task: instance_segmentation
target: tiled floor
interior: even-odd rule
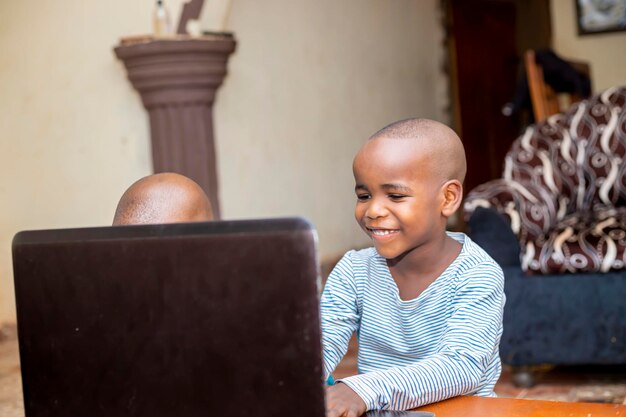
[[[546,369],[542,370],[537,385],[530,389],[516,388],[511,381],[511,371],[505,367],[502,376],[496,386],[496,393],[502,397],[566,401],[626,403],[626,367],[596,368],[583,368],[579,367]],[[14,328],[9,327],[0,329],[0,417],[15,417],[24,415],[22,401],[22,395],[19,362],[18,346]],[[348,353],[333,375],[338,378],[356,374],[356,343],[353,339]]]

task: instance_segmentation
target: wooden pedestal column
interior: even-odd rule
[[[213,131],[212,110],[216,92],[224,78],[229,55],[235,50],[236,41],[230,36],[213,36],[193,39],[186,38],[141,40],[122,44],[115,48],[115,55],[124,62],[131,83],[141,96],[142,101],[149,114],[154,172],[176,172],[190,177],[202,187],[210,198],[216,218],[221,218],[218,197],[217,170]]]

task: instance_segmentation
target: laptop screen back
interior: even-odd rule
[[[14,238],[13,249],[19,337],[26,417],[107,416],[230,416],[324,416],[318,300],[319,283],[315,231],[302,219],[281,219],[21,232]]]

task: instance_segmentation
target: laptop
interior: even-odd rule
[[[325,416],[319,319],[319,270],[316,252],[316,234],[310,223],[300,218],[31,231],[19,232],[12,241],[19,341],[26,417],[106,416],[169,417],[221,416],[236,417]]]

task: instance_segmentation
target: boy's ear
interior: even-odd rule
[[[455,213],[460,206],[463,194],[463,188],[461,182],[455,179],[446,182],[442,187],[443,196],[442,213],[443,217],[449,217]]]

